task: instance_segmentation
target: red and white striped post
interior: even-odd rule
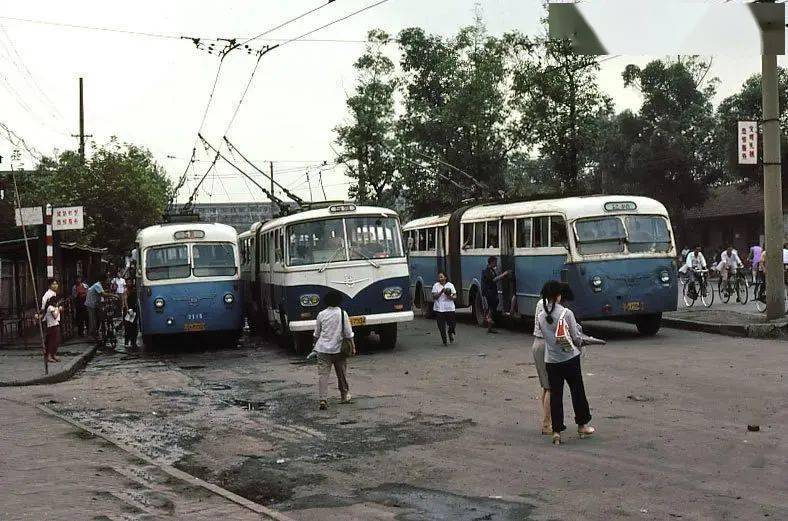
[[[54,278],[53,248],[52,214],[52,208],[51,204],[46,204],[45,221],[44,219],[45,227],[45,238],[46,252],[47,274],[48,278]]]

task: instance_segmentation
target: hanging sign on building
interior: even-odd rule
[[[52,230],[55,231],[84,229],[84,223],[83,206],[74,206],[72,207],[53,208],[52,223]]]
[[[753,165],[757,164],[758,128],[757,122],[753,121],[738,121],[738,128],[737,146],[738,152],[738,164],[744,164]]]
[[[26,226],[43,225],[44,223],[43,212],[41,207],[28,207],[15,210],[15,220],[17,226]]]

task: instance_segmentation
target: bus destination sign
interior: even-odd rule
[[[620,211],[632,211],[637,210],[637,206],[635,202],[629,201],[622,201],[620,202],[608,202],[604,204],[604,209],[609,212]]]

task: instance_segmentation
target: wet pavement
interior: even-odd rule
[[[784,487],[787,449],[784,370],[788,355],[781,342],[733,338],[667,329],[654,338],[639,338],[631,325],[587,324],[590,334],[609,340],[607,346],[591,348],[583,359],[584,375],[598,436],[582,441],[569,434],[565,444],[555,448],[539,431],[538,387],[526,325],[489,335],[461,319],[457,345],[442,347],[433,323],[419,318],[401,329],[400,344],[393,352],[371,348],[350,362],[352,404],[342,405],[333,397],[326,412],[316,409],[316,367],[263,340],[247,339],[236,349],[137,354],[99,355],[78,378],[24,399],[35,401],[110,435],[154,458],[299,520],[446,520],[697,519],[788,519]],[[760,433],[747,433],[746,424],[760,424]]]

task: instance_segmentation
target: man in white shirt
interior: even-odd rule
[[[728,279],[731,274],[735,275],[737,268],[743,268],[743,264],[740,259],[737,252],[733,247],[729,245],[726,250],[721,253],[721,259],[717,266],[718,271],[720,271],[723,283],[727,283]]]
[[[696,274],[694,270],[707,269],[707,264],[705,258],[701,252],[701,246],[696,246],[692,252],[687,255],[686,262],[683,268],[683,271],[689,271],[689,278],[690,282],[694,282],[696,279]]]
[[[439,272],[438,277],[438,281],[432,286],[433,306],[437,319],[438,328],[442,339],[443,345],[447,346],[447,334],[446,329],[448,324],[448,336],[450,343],[454,342],[456,323],[456,308],[454,300],[457,298],[457,292],[453,284],[447,280],[445,273]]]
[[[122,271],[119,270],[116,277],[112,281],[112,286],[114,286],[116,295],[121,295],[125,294],[126,286],[126,281],[122,275]]]

